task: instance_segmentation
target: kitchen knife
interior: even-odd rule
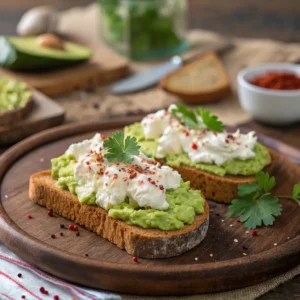
[[[217,53],[221,53],[226,50],[232,47],[233,45],[231,41],[226,42],[222,43],[208,49],[206,49],[194,56],[185,59],[180,56],[174,56],[168,61],[151,68],[145,71],[131,76],[125,79],[121,80],[111,86],[111,92],[115,94],[123,94],[135,92],[148,88],[156,84],[166,75],[175,70],[179,68],[186,63],[191,61],[195,59],[206,52],[213,51]]]

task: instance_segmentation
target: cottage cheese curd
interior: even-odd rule
[[[209,130],[204,127],[199,129],[191,129],[185,126],[176,118],[170,113],[174,106],[173,104],[168,110],[161,110],[144,118],[141,123],[144,133],[146,139],[158,139],[158,144],[156,156],[162,158],[169,154],[179,154],[185,152],[191,161],[197,163],[204,163],[215,164],[220,166],[226,162],[236,159],[245,160],[255,157],[254,149],[257,139],[253,131],[243,135],[238,129],[235,133],[228,133],[225,131],[218,133]],[[201,125],[202,119],[198,116],[199,122]]]
[[[180,185],[181,177],[177,171],[173,171],[169,166],[162,166],[142,153],[137,156],[133,156],[133,160],[131,164],[121,163],[110,163],[104,158],[105,152],[103,145],[104,137],[100,134],[96,134],[92,139],[73,144],[69,147],[65,154],[75,156],[74,177],[78,184],[76,188],[76,193],[80,201],[94,193],[96,198],[96,204],[103,208],[108,209],[114,205],[122,203],[128,197],[129,203],[136,206],[161,210],[165,210],[169,207],[165,193],[166,189],[177,189]],[[158,128],[161,126],[154,125]]]

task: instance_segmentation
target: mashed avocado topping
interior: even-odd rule
[[[6,77],[1,77],[0,80],[0,111],[5,111],[12,110],[18,108],[24,107],[27,103],[31,97],[31,93],[26,84]]]
[[[52,168],[52,177],[57,180],[56,185],[60,188],[65,189],[77,196],[80,202],[90,205],[97,205],[106,209],[111,217],[122,220],[131,225],[135,225],[145,228],[156,228],[162,230],[175,230],[182,229],[185,224],[192,224],[196,215],[204,212],[204,205],[205,201],[200,191],[190,189],[190,182],[183,182],[179,174],[166,166],[161,166],[141,153],[140,155],[134,157],[131,165],[120,162],[112,163],[107,162],[105,157],[101,154],[103,150],[103,141],[101,135],[96,135],[93,139],[84,141],[80,143],[71,145],[65,154],[51,160]]]
[[[215,174],[219,176],[232,175],[242,175],[247,176],[255,174],[263,169],[267,165],[269,164],[271,160],[270,155],[268,151],[265,147],[258,143],[256,143],[253,150],[255,154],[254,158],[250,158],[245,160],[238,159],[234,159],[229,161],[225,161],[222,165],[218,165],[210,163],[204,163],[194,162],[188,157],[187,153],[183,152],[178,154],[176,153],[167,154],[163,159],[165,160],[168,165],[175,167],[182,165],[191,167],[208,172]],[[125,127],[125,135],[130,135],[136,137],[141,147],[141,151],[147,155],[151,157],[157,157],[158,139],[146,139],[144,133],[142,125],[140,123],[136,123],[129,126]]]

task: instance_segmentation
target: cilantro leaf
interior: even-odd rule
[[[268,226],[273,224],[275,220],[274,216],[275,217],[281,215],[282,207],[279,203],[277,197],[273,196],[269,193],[263,194],[258,200],[259,193],[253,193],[239,199],[235,199],[229,207],[229,211],[228,216],[233,217],[241,216],[240,221],[245,223],[246,228],[250,229],[254,229],[258,226],[264,225]]]
[[[219,121],[217,116],[210,114],[212,113],[208,110],[203,109],[201,108],[197,108],[196,110],[197,114],[201,117],[203,122],[208,129],[217,132],[222,132],[224,128],[224,126],[221,121]]]
[[[253,182],[249,184],[240,184],[238,187],[238,195],[241,197],[245,196],[252,193],[260,191],[260,187],[258,186],[256,182]]]
[[[120,162],[131,163],[132,161],[132,156],[135,155],[139,155],[140,151],[139,152],[140,147],[137,143],[137,141],[135,137],[127,136],[125,140],[124,141],[124,136],[122,132],[116,132],[112,134],[113,135],[105,140],[104,141],[104,148],[106,148],[107,152],[104,156],[109,162],[115,162],[119,161]]]
[[[190,128],[199,128],[200,126],[196,117],[195,113],[191,110],[186,107],[182,104],[176,104],[177,107],[171,110],[171,114],[176,118],[181,120],[184,125]]]
[[[298,204],[300,207],[300,183],[296,184],[295,183],[292,193],[292,199],[295,200]]]
[[[271,178],[269,174],[262,171],[261,171],[256,174],[256,177],[259,187],[265,191],[267,193],[276,185],[276,181],[274,176],[273,175]]]

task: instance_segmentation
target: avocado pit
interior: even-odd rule
[[[38,36],[37,38],[37,42],[40,47],[56,49],[57,50],[65,50],[65,48],[63,40],[57,36],[56,35],[47,33],[48,34],[43,34]]]

